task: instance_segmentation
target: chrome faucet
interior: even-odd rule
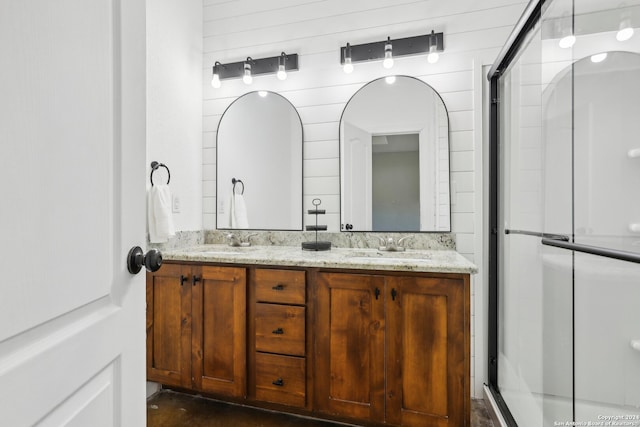
[[[406,247],[402,246],[402,242],[412,237],[413,236],[406,236],[397,240],[390,236],[386,238],[387,239],[377,236],[376,236],[380,241],[381,246],[377,249],[380,251],[404,251]]]
[[[229,242],[229,246],[236,247],[246,247],[251,246],[250,238],[255,236],[258,234],[256,233],[250,234],[246,236],[244,241],[243,242],[242,238],[237,236],[232,233],[230,233],[225,236],[226,238]]]

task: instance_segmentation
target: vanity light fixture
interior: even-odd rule
[[[572,33],[561,38],[558,44],[560,48],[565,49],[571,48],[575,43],[576,42],[576,38]]]
[[[437,55],[444,51],[443,36],[443,32],[437,33],[433,30],[431,34],[391,40],[390,36],[384,41],[355,45],[347,44],[340,49],[340,57],[345,73],[349,73],[353,71],[353,63],[359,62],[383,60],[383,66],[388,69],[393,66],[395,58],[406,56],[425,54],[433,54],[428,58],[429,62],[437,60]]]
[[[251,61],[252,61],[251,57],[247,57],[247,59],[244,64],[243,68],[244,70],[242,79],[245,84],[249,85],[253,82],[253,78],[251,74]]]
[[[213,74],[211,83],[214,88],[219,88],[221,85],[221,81],[226,79],[241,78],[245,84],[251,84],[255,76],[267,74],[275,74],[280,81],[286,79],[288,72],[298,70],[298,54],[287,54],[283,51],[280,55],[266,58],[254,59],[248,56],[245,61],[223,64],[217,61],[213,67]]]
[[[384,54],[383,67],[387,69],[389,69],[393,67],[394,63],[392,52],[392,48],[393,49],[390,37],[389,36],[385,45]]]
[[[616,39],[621,42],[628,40],[632,37],[634,33],[634,29],[631,25],[631,22],[629,18],[624,18],[620,23],[619,30],[616,34]]]
[[[556,19],[555,24],[555,28],[556,34],[561,37],[557,45],[562,49],[567,49],[571,48],[575,44],[576,40],[573,29],[574,24],[571,16],[565,14],[557,19]]]

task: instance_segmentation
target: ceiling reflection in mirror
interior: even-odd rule
[[[294,106],[285,97],[273,92],[261,91],[247,93],[236,100],[227,108],[220,121],[217,133],[217,216],[216,221],[218,229],[302,230],[302,123]]]
[[[345,107],[340,124],[341,194],[341,230],[346,231],[411,232],[450,232],[449,127],[447,110],[439,94],[430,86],[418,79],[406,76],[397,76],[394,81],[383,78],[368,83],[354,95]]]

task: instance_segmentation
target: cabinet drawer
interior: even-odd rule
[[[304,305],[306,300],[305,289],[305,271],[262,269],[256,269],[256,297],[257,301],[292,304]]]
[[[304,407],[306,402],[306,362],[304,358],[258,353],[256,355],[256,398],[259,400],[283,404],[293,406]]]
[[[281,305],[261,303],[256,304],[255,328],[256,350],[266,352],[299,356],[305,356],[305,307]]]

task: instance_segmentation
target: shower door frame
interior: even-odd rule
[[[542,17],[541,11],[544,4],[554,0],[531,0],[522,15],[490,70],[487,77],[490,82],[489,147],[489,221],[488,225],[489,247],[488,276],[489,281],[488,340],[488,388],[504,419],[511,426],[518,425],[501,395],[498,383],[499,368],[498,364],[499,344],[499,224],[501,220],[499,206],[501,183],[499,158],[500,154],[500,103],[501,97],[499,80],[527,41],[527,37]],[[578,252],[629,262],[640,263],[640,253],[629,252],[574,243],[574,239],[559,235],[536,234],[530,232],[514,230],[504,230],[508,233],[534,235],[541,238],[541,244]],[[575,381],[572,395],[575,396]],[[573,417],[575,420],[575,403]]]
[[[518,426],[501,394],[498,385],[499,323],[499,291],[498,286],[499,258],[499,192],[500,188],[499,163],[500,99],[499,80],[503,73],[509,66],[526,40],[529,33],[540,19],[542,6],[545,0],[531,0],[522,15],[490,70],[487,76],[490,82],[489,149],[489,246],[488,279],[489,283],[488,302],[489,306],[488,315],[488,388],[504,419],[511,426]]]

